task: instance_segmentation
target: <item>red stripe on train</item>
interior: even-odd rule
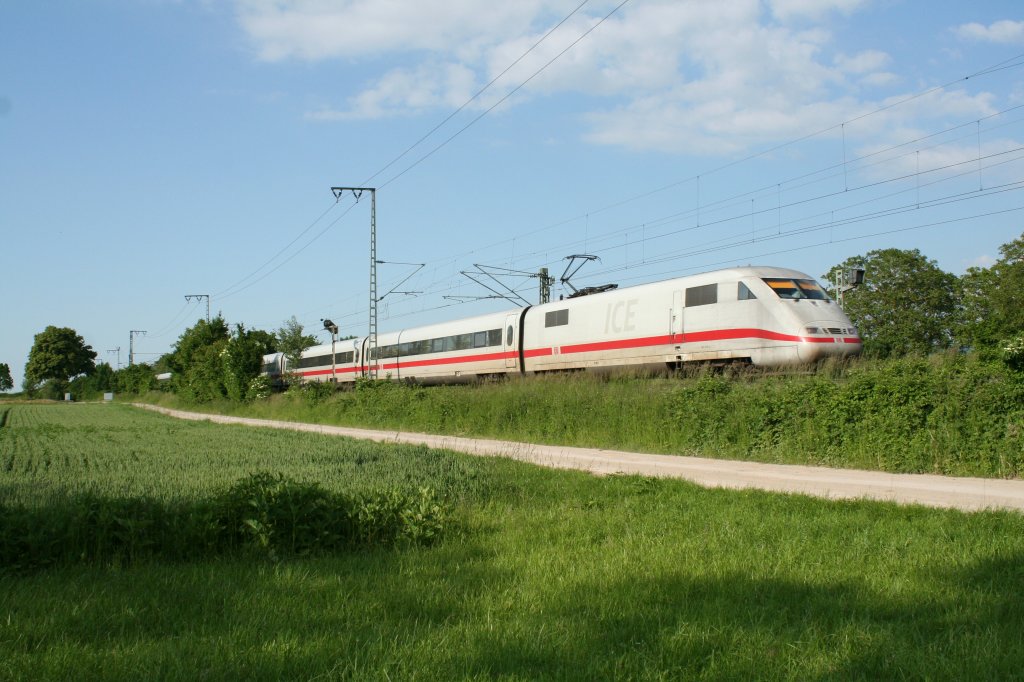
[[[834,337],[804,337],[755,328],[732,329],[692,332],[681,335],[666,335],[569,345],[560,347],[559,354],[570,354],[668,345],[744,339],[760,339],[796,343],[837,343]],[[378,365],[377,370],[399,370],[405,368],[425,367],[513,359],[519,355],[514,350],[493,353],[406,361]],[[555,354],[552,346],[526,350],[522,353],[525,358],[547,357]],[[366,366],[358,367],[338,367],[337,373],[342,374],[365,371]],[[330,375],[333,370],[327,369],[300,373],[304,376]],[[841,342],[848,344],[861,344],[861,339],[854,337],[846,337]]]

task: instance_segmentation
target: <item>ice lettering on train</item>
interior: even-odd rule
[[[627,301],[619,301],[613,304],[607,305],[605,333],[619,333],[635,331],[636,307],[638,303],[638,299],[631,299]]]

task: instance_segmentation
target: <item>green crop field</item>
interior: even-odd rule
[[[119,405],[11,405],[0,429],[0,499],[8,528],[32,531],[9,514],[52,516],[78,500],[147,500],[158,509],[193,510],[261,471],[338,495],[431,490],[447,512],[433,541],[362,545],[305,553],[233,551],[175,556],[66,557],[49,567],[0,566],[0,679],[348,679],[352,680],[555,679],[1016,679],[1024,666],[1024,516],[1007,512],[974,514],[864,502],[831,502],[795,496],[704,489],[683,482],[618,476],[603,478],[414,447],[380,446],[315,435],[179,421]]]

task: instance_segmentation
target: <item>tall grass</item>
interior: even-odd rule
[[[562,375],[458,386],[423,387],[384,382],[365,383],[333,395],[322,390],[284,394],[254,405],[218,404],[204,409],[261,417],[352,426],[491,437],[523,441],[786,463],[813,464],[887,471],[1013,478],[1024,474],[1024,373],[971,356],[947,354],[924,358],[840,363],[792,373],[749,371],[723,373],[697,370],[677,377]]]
[[[273,461],[284,476],[332,491],[432,487],[451,501],[458,524],[435,543],[405,547],[365,545],[352,551],[268,561],[231,553],[179,562],[150,561],[73,565],[3,577],[0,593],[0,679],[401,679],[405,680],[784,679],[1016,679],[1023,668],[1024,515],[1012,513],[969,513],[867,502],[837,502],[751,491],[708,490],[679,481],[549,470],[505,460],[429,452],[416,447],[372,446],[302,434],[185,422],[116,406],[15,406],[0,436],[0,454],[16,466],[0,472],[0,492],[19,480],[18,497],[27,510],[51,510],[77,489],[63,480],[87,473],[89,489],[157,499],[168,505],[202,501],[231,486],[238,469]],[[256,479],[255,487],[279,485],[275,477]]]
[[[187,502],[162,502],[146,497],[114,498],[85,493],[44,507],[0,503],[0,571],[24,572],[58,565],[75,564],[123,565],[144,561],[190,561],[230,554],[247,554],[273,559],[342,551],[361,547],[424,544],[434,541],[445,531],[447,508],[428,487],[412,496],[393,489],[372,494],[350,495],[331,493],[316,484],[299,484],[283,476],[260,473],[251,475],[216,496]]]

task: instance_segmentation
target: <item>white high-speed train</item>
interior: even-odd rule
[[[333,362],[331,344],[314,346],[305,351],[297,367],[288,367],[282,353],[264,356],[264,373],[276,380],[288,371],[306,381],[353,382],[374,367],[378,377],[429,383],[440,383],[516,374],[531,374],[552,371],[633,368],[660,371],[671,370],[691,362],[742,362],[762,366],[783,366],[857,354],[863,349],[857,331],[845,313],[810,276],[797,271],[773,267],[736,267],[438,324],[379,334],[373,357],[367,357],[367,337],[336,342]]]

